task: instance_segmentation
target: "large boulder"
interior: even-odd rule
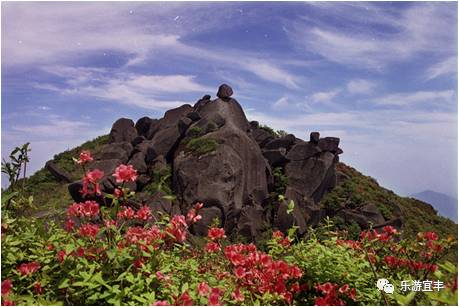
[[[133,122],[131,119],[123,118],[119,118],[113,125],[109,135],[109,143],[122,142],[130,142],[137,137],[138,134]]]
[[[67,182],[68,183],[72,182],[72,177],[70,173],[69,173],[65,170],[59,167],[54,161],[50,160],[45,164],[45,168],[59,181]]]
[[[173,185],[182,207],[185,212],[198,201],[204,202],[207,206],[219,208],[222,212],[223,225],[228,232],[237,231],[245,235],[251,236],[258,232],[263,218],[261,214],[254,214],[252,210],[259,211],[263,202],[268,196],[266,171],[269,166],[263,157],[260,148],[247,132],[249,124],[241,107],[234,99],[223,101],[218,99],[203,106],[199,111],[201,118],[195,125],[199,126],[201,122],[210,122],[220,118],[224,119],[225,124],[195,139],[194,144],[202,142],[203,146],[210,143],[214,145],[208,152],[198,153],[191,151],[188,146],[189,138],[180,144],[175,154],[174,161]],[[252,223],[246,223],[247,216],[253,217]],[[245,208],[246,204],[256,208],[250,210]]]

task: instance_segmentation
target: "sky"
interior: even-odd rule
[[[216,3],[74,2],[60,3],[2,2],[1,133],[2,157],[6,157],[14,147],[29,141],[32,147],[30,172],[38,170],[55,154],[110,131],[112,123],[121,116],[136,120],[143,116],[158,118],[168,109],[196,101],[206,93],[215,97],[218,86],[223,83],[231,85],[248,118],[291,133],[308,141],[310,132],[319,131],[322,136],[341,137],[342,161],[375,178],[382,185],[402,195],[407,195],[429,189],[457,197],[457,36],[457,2],[358,2]]]

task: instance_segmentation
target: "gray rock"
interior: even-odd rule
[[[288,160],[286,157],[286,149],[281,147],[282,148],[274,149],[266,149],[262,151],[263,155],[268,161],[271,166],[271,167],[284,166],[285,164]]]
[[[105,145],[102,149],[100,153],[97,155],[98,159],[103,160],[117,159],[121,161],[121,163],[125,163],[127,162],[130,155],[133,150],[133,146],[130,143],[126,142],[116,142],[118,143],[113,143]]]
[[[321,150],[330,152],[335,153],[338,151],[338,147],[339,145],[340,139],[336,137],[324,137],[326,138],[321,138],[318,143],[318,145],[321,149]]]
[[[279,138],[274,139],[266,144],[264,147],[266,149],[277,149],[282,147],[287,149],[288,150],[289,150],[291,146],[295,143],[296,139],[294,135],[290,134],[287,135]]]
[[[134,123],[131,119],[123,118],[119,118],[113,125],[109,135],[109,143],[122,142],[132,142],[133,139],[138,136],[136,128],[134,127]]]
[[[59,167],[54,161],[50,160],[51,161],[46,162],[45,167],[58,181],[61,181],[69,183],[72,182],[72,177],[70,173],[69,173],[65,170]]]
[[[231,87],[230,86],[226,84],[221,84],[219,88],[217,93],[217,97],[224,99],[230,98],[233,95],[233,91]]]
[[[310,143],[317,144],[318,144],[320,137],[320,133],[318,132],[311,132],[310,135]]]
[[[303,141],[299,141],[291,148],[286,156],[288,160],[293,161],[300,161],[305,160],[321,152],[320,148],[311,143],[308,143]]]
[[[143,174],[147,172],[147,165],[145,161],[145,154],[142,152],[136,152],[131,158],[128,163],[129,164],[133,166],[137,171],[139,173]]]
[[[146,136],[146,135],[150,128],[154,120],[149,117],[142,117],[136,122],[135,127],[139,136]]]

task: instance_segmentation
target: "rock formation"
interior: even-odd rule
[[[285,231],[293,225],[299,226],[299,233],[304,233],[308,225],[315,225],[325,216],[325,212],[318,204],[322,197],[336,185],[337,177],[335,166],[342,151],[339,147],[339,138],[330,137],[320,138],[319,132],[312,132],[309,141],[300,140],[291,134],[280,136],[255,122],[248,121],[239,103],[232,98],[233,90],[224,83],[219,89],[215,101],[207,94],[193,106],[186,104],[166,112],[162,119],[142,117],[135,123],[129,119],[121,118],[114,123],[109,135],[109,142],[97,155],[95,161],[90,164],[89,169],[100,168],[106,175],[102,180],[102,191],[113,192],[115,180],[111,175],[119,163],[131,164],[139,171],[139,178],[129,188],[137,192],[139,202],[150,205],[153,210],[185,214],[197,201],[205,203],[201,213],[203,219],[194,225],[192,231],[198,235],[206,235],[208,225],[217,217],[227,233],[242,235],[253,241],[269,226]],[[176,196],[174,201],[161,197],[165,192],[151,193],[150,187],[158,185],[158,180],[168,182],[170,191]],[[69,185],[69,190],[75,201],[81,201],[81,182],[75,182]],[[375,222],[382,222],[373,205],[365,208]],[[288,203],[291,199],[296,203],[292,213],[287,213]],[[286,199],[278,203],[277,194],[283,193]],[[285,180],[281,187],[276,176],[282,176]]]

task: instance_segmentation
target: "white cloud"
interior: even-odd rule
[[[350,93],[355,94],[365,94],[370,93],[375,89],[376,85],[374,82],[366,80],[360,79],[356,79],[348,82],[347,87],[347,89]]]
[[[378,98],[372,99],[371,101],[377,104],[382,105],[390,105],[401,106],[417,104],[424,103],[434,104],[438,104],[442,102],[451,102],[456,92],[452,90],[446,90],[444,91],[421,91],[406,93],[398,93],[392,94]]]
[[[35,88],[55,91],[64,95],[77,95],[91,97],[95,97],[101,99],[148,109],[161,110],[172,108],[186,103],[185,101],[167,100],[159,98],[162,94],[175,93],[204,92],[211,91],[211,88],[196,82],[194,76],[186,75],[144,75],[128,73],[119,73],[111,72],[105,69],[98,69],[83,67],[75,67],[53,66],[44,68],[47,72],[52,73],[61,77],[66,81],[66,85],[61,87],[48,84],[33,84]]]
[[[2,28],[2,59],[5,66],[18,65],[53,65],[72,66],[74,62],[85,56],[97,54],[101,55],[107,52],[118,52],[127,56],[126,62],[120,70],[128,69],[142,64],[146,61],[154,61],[165,56],[176,55],[184,58],[207,62],[216,67],[225,66],[249,72],[263,80],[279,84],[292,89],[298,88],[298,78],[282,67],[282,61],[255,54],[226,48],[219,50],[215,46],[199,47],[194,46],[185,39],[198,32],[203,33],[210,30],[222,29],[246,22],[243,17],[227,22],[221,21],[238,12],[234,9],[236,4],[227,3],[218,11],[204,3],[197,4],[175,3],[162,4],[158,3],[116,3],[111,4],[102,3],[67,3],[63,4],[31,3],[9,3],[3,6],[2,15],[4,22]],[[186,12],[177,22],[173,19],[181,11]]]
[[[341,91],[340,89],[336,89],[334,90],[318,92],[315,93],[310,96],[309,99],[310,100],[314,103],[330,103]]]
[[[280,98],[272,104],[272,108],[277,110],[286,108],[287,106],[288,108],[290,104],[289,103],[288,98],[284,96]]]
[[[443,3],[414,3],[404,10],[392,10],[384,9],[377,5],[365,4],[348,6],[347,4],[317,5],[319,19],[332,18],[346,23],[346,27],[335,27],[318,19],[305,17],[303,22],[296,22],[289,25],[289,34],[293,42],[300,45],[305,51],[318,54],[330,61],[350,66],[364,67],[380,71],[390,64],[406,60],[416,54],[427,53],[442,55],[449,55],[457,53],[457,31],[452,29],[451,25],[457,24],[456,7],[451,4]],[[386,32],[380,33],[368,24],[379,24],[390,29],[390,35]]]
[[[441,76],[452,74],[457,74],[457,57],[450,57],[448,58],[435,64],[428,68],[425,74],[425,79],[429,80],[437,78]]]
[[[245,68],[259,77],[268,81],[280,84],[293,89],[298,88],[296,77],[284,70],[274,65],[267,62],[261,61],[250,61],[245,62],[245,61],[240,64]]]

